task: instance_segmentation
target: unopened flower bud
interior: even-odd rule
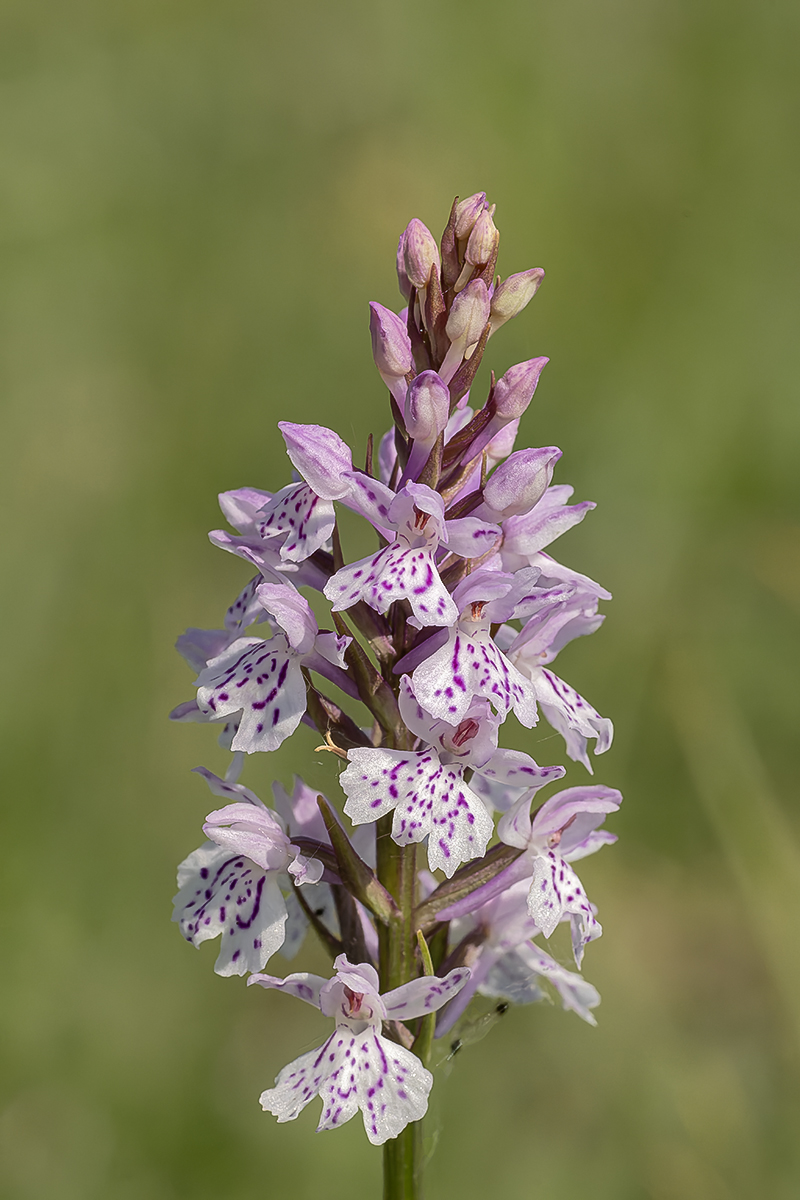
[[[450,396],[448,388],[436,371],[428,370],[418,375],[409,386],[406,396],[404,417],[407,431],[414,440],[428,443],[433,442],[440,432],[446,427],[449,417]]]
[[[411,344],[405,323],[395,313],[373,301],[370,305],[370,330],[375,364],[382,376],[403,377],[413,368],[413,362]]]
[[[464,359],[470,357],[470,352],[478,342],[488,321],[490,306],[488,289],[482,280],[478,279],[468,284],[454,299],[445,328],[447,336],[451,344],[438,372],[448,385]]]
[[[544,276],[544,271],[539,267],[509,276],[496,287],[491,301],[492,332],[517,315],[526,307],[538,289]]]
[[[499,238],[499,232],[494,223],[491,210],[485,209],[478,217],[470,234],[465,254],[466,262],[474,267],[486,265],[491,259]]]
[[[562,452],[556,447],[522,449],[515,452],[492,473],[483,489],[484,502],[497,520],[529,512],[541,498],[551,482],[554,468]]]
[[[455,297],[446,325],[446,333],[452,344],[464,341],[466,347],[473,345],[478,341],[489,317],[490,303],[488,290],[483,280],[474,280]]]
[[[539,357],[512,366],[495,385],[494,395],[494,406],[496,414],[509,421],[522,415],[527,408],[533,396],[542,370],[549,360],[545,357]]]
[[[541,371],[549,360],[544,356],[512,366],[494,386],[491,403],[493,411],[491,417],[462,456],[462,462],[466,463],[471,461],[486,448],[505,426],[517,421],[528,407],[536,388]]]
[[[406,274],[412,286],[418,289],[426,287],[433,267],[439,270],[440,266],[439,250],[435,239],[423,222],[414,217],[407,227],[404,236],[404,264]]]
[[[456,207],[454,235],[460,240],[468,237],[478,217],[486,208],[486,192],[478,192],[459,202]]]

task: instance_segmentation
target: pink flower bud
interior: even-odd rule
[[[499,238],[499,233],[493,221],[491,210],[485,209],[478,217],[470,234],[465,254],[466,262],[474,266],[482,266],[488,263],[492,257]]]
[[[468,284],[454,299],[446,326],[446,333],[452,343],[463,343],[465,347],[473,346],[479,339],[489,317],[490,305],[488,290],[484,282],[479,279]]]
[[[406,394],[404,415],[407,431],[415,441],[432,443],[447,424],[449,417],[450,395],[447,386],[435,371],[427,370],[418,375],[411,384]]]
[[[418,289],[426,287],[430,277],[432,266],[440,270],[440,259],[437,243],[428,229],[419,219],[415,218],[408,225],[404,235],[404,264],[406,274],[412,286]]]
[[[538,289],[544,276],[544,271],[539,267],[509,276],[496,287],[492,299],[491,306],[492,328],[496,329],[522,311],[530,301]]]
[[[455,234],[458,239],[463,239],[469,236],[478,217],[486,209],[486,192],[478,192],[459,202],[456,207],[455,226]]]
[[[561,450],[555,447],[517,450],[492,473],[484,488],[484,503],[501,519],[528,512],[537,504],[550,484],[555,464],[561,456]]]
[[[373,302],[370,305],[370,330],[372,341],[373,356],[377,367],[382,376],[404,377],[412,368],[413,362],[411,345],[405,323],[394,313],[380,304]]]
[[[496,384],[494,392],[494,402],[495,412],[506,420],[511,420],[522,415],[528,406],[533,396],[542,370],[549,360],[544,356],[511,366]]]

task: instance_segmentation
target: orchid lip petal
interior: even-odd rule
[[[345,814],[356,824],[371,822],[394,810],[392,837],[400,846],[428,840],[428,859],[431,870],[441,868],[449,878],[461,863],[484,854],[493,830],[493,824],[482,802],[463,781],[461,767],[443,763],[434,749],[410,752],[379,748],[350,750],[350,762],[339,778],[346,795]]]

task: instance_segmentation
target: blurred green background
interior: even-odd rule
[[[453,196],[485,188],[498,207],[502,275],[541,264],[548,278],[528,312],[493,338],[486,361],[498,371],[538,353],[552,357],[518,443],[563,447],[557,478],[599,509],[557,545],[557,557],[603,581],[616,595],[603,631],[563,652],[560,672],[617,724],[618,737],[595,777],[625,792],[619,843],[581,871],[607,932],[587,953],[584,971],[604,995],[597,1030],[554,1008],[517,1009],[455,1059],[434,1088],[429,1196],[620,1200],[722,1200],[800,1195],[800,883],[797,792],[800,530],[798,511],[798,7],[787,0],[576,0],[499,3],[348,0],[344,3],[182,0],[8,0],[2,16],[0,157],[4,648],[2,1196],[15,1200],[241,1200],[379,1195],[380,1161],[356,1120],[338,1134],[313,1135],[317,1106],[281,1128],[256,1103],[280,1067],[320,1037],[323,1019],[285,999],[212,974],[213,950],[192,951],[169,923],[175,864],[196,846],[210,796],[189,767],[224,763],[210,729],[167,724],[167,710],[192,694],[190,672],[170,647],[185,625],[214,626],[248,572],[205,540],[219,521],[216,492],[244,484],[276,489],[289,479],[277,419],[330,423],[359,446],[386,427],[384,396],[368,352],[367,300],[398,305],[393,264],[397,235],[414,214],[439,233]],[[333,794],[335,772],[303,731],[274,757],[249,763],[245,779],[263,794],[297,770]],[[561,755],[546,725],[521,741],[543,763]]]

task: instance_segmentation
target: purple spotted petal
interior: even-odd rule
[[[418,753],[379,749],[355,749],[350,752],[350,764],[340,777],[340,782],[348,798],[344,811],[355,824],[372,821],[395,808],[392,836],[397,843],[403,845],[422,841],[428,835],[428,859],[431,870],[441,868],[449,878],[460,864],[483,854],[493,831],[493,823],[481,801],[463,781],[460,767],[442,764],[434,750]]]
[[[537,697],[548,723],[564,737],[568,755],[574,761],[581,761],[591,774],[592,768],[587,751],[588,739],[596,739],[594,754],[603,753],[610,747],[613,737],[613,725],[610,719],[604,718],[568,684],[546,668],[541,668],[536,674],[534,682]]]
[[[336,1032],[320,1048],[302,1055],[282,1069],[275,1081],[276,1086],[263,1092],[260,1097],[261,1108],[277,1117],[279,1124],[294,1120],[310,1101],[319,1094],[321,1088],[329,1076],[336,1068],[338,1056],[335,1049],[337,1036]],[[260,983],[265,987],[276,986],[282,981],[276,980],[274,984],[265,982],[257,977],[251,977],[248,983]]]
[[[528,900],[528,912],[546,937],[550,937],[563,917],[568,914],[571,923],[573,951],[576,963],[580,967],[585,945],[601,935],[602,928],[596,919],[580,880],[568,864],[551,850],[545,855],[537,856],[534,860],[534,870]]]
[[[386,484],[371,478],[359,471],[352,471],[348,477],[348,488],[341,498],[342,503],[363,517],[386,536],[391,537],[392,526],[389,517],[389,509],[396,495]]]
[[[249,638],[238,639],[226,652],[213,659],[197,679],[198,704],[203,711],[214,714],[214,718],[241,713],[239,728],[232,742],[232,749],[250,752],[274,750],[296,729],[306,709],[306,691],[298,656],[292,651],[284,634],[280,632],[268,641]]]
[[[208,841],[181,863],[178,872],[179,891],[174,899],[173,921],[177,921],[184,937],[195,946],[221,935],[220,951],[214,969],[217,974],[228,976],[263,970],[268,960],[282,945],[287,914],[286,906],[274,872],[265,872],[248,859]]]
[[[329,980],[317,975],[302,972],[288,975],[285,979],[263,974],[252,974],[247,982],[248,986],[257,984],[267,989],[274,989],[284,992],[319,1008],[319,997],[321,988]]]
[[[433,1077],[410,1051],[383,1038],[370,1028],[357,1034],[341,1026],[319,1050],[303,1055],[281,1071],[273,1088],[266,1091],[260,1097],[261,1106],[283,1122],[294,1119],[315,1095],[321,1095],[323,1108],[318,1130],[336,1128],[352,1118],[361,1109],[367,1136],[372,1144],[380,1145],[399,1134],[409,1122],[419,1120],[425,1114]]]
[[[541,767],[529,756],[523,752],[509,749],[500,749],[495,752],[486,764],[477,768],[481,775],[497,783],[517,788],[532,788],[537,789],[565,775],[565,768],[558,765]]]
[[[473,517],[467,517],[446,521],[446,529],[448,540],[448,548],[454,553],[466,558],[477,558],[487,553],[495,546],[501,535],[500,526]]]
[[[378,612],[385,613],[394,601],[407,599],[420,626],[445,626],[455,621],[458,615],[456,607],[438,573],[430,550],[424,547],[413,549],[398,541],[369,557],[340,569],[325,586],[324,594],[331,602],[333,611],[345,610],[362,599]]]
[[[412,677],[415,694],[422,705],[433,716],[457,725],[463,719],[474,696],[482,696],[490,701],[498,713],[504,716],[513,708],[520,722],[529,728],[536,724],[537,716],[535,692],[529,680],[525,679],[494,644],[487,630],[479,630],[471,636],[458,628],[450,631],[447,644],[417,667]]]
[[[470,976],[470,970],[464,966],[451,971],[443,979],[433,976],[418,978],[382,995],[387,1017],[403,1021],[425,1015],[439,1009],[463,988]]]
[[[557,990],[565,1011],[573,1011],[585,1021],[593,1026],[598,1023],[590,1010],[598,1006],[600,1002],[600,995],[594,987],[580,975],[563,967],[536,945],[526,942],[502,958],[489,973],[480,991],[487,996],[507,998],[516,1003],[525,1003],[540,999],[543,993],[536,985],[535,980],[546,980]]]
[[[280,538],[280,555],[282,559],[297,562],[302,561],[326,544],[331,535],[335,522],[333,501],[320,498],[305,482],[288,485],[276,493],[260,512],[257,528],[260,536],[264,539]]]
[[[349,766],[339,775],[339,781],[347,797],[344,812],[355,825],[374,821],[394,809],[406,793],[413,788],[416,779],[421,778],[437,757],[432,751],[425,754],[379,748],[371,749],[352,749],[349,753]]]
[[[262,575],[256,575],[248,582],[226,612],[224,620],[225,629],[230,636],[229,640],[236,636],[240,636],[251,623],[262,623],[267,621],[267,615],[258,597],[258,588],[263,582]]]

